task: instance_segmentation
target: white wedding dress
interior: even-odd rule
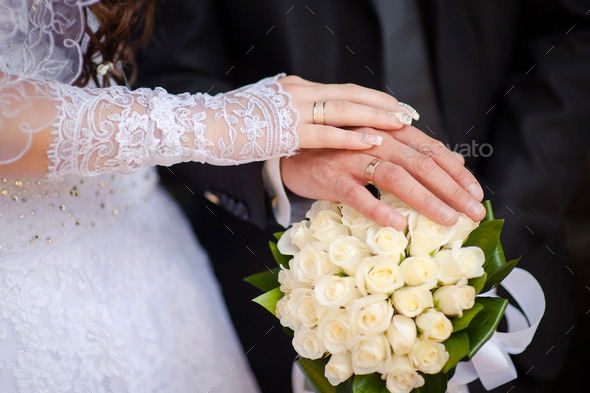
[[[80,89],[69,86],[79,75],[84,44],[85,7],[97,1],[53,0],[0,0],[0,393],[67,392],[115,393],[182,392],[257,392],[257,388],[235,334],[205,253],[194,239],[188,224],[170,197],[159,188],[156,172],[148,166],[190,160],[226,165],[293,154],[298,144],[295,128],[299,117],[274,77],[224,95],[173,96],[160,89],[130,91],[121,87]],[[2,178],[3,168],[13,166],[30,154],[32,137],[50,127],[52,144],[47,154],[50,169],[44,179]],[[210,127],[214,122],[225,127]]]

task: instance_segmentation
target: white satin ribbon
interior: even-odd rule
[[[505,312],[508,333],[496,332],[492,336],[469,362],[462,362],[457,365],[455,374],[448,384],[447,393],[468,393],[467,384],[479,378],[486,390],[491,390],[516,378],[517,372],[510,358],[510,354],[520,354],[530,344],[545,310],[545,298],[542,288],[535,278],[528,272],[520,268],[516,268],[500,283],[519,305],[523,312],[509,304]],[[481,296],[495,296],[495,291],[491,291]]]

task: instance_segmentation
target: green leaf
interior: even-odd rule
[[[279,286],[278,277],[278,273],[280,269],[277,267],[272,269],[257,273],[249,276],[243,280],[258,288],[265,292],[269,291]]]
[[[283,326],[283,332],[287,335],[291,337],[294,337],[294,332],[291,328]]]
[[[520,256],[518,259],[510,261],[499,267],[495,269],[487,279],[483,288],[483,291],[486,292],[499,285],[501,282],[517,265],[520,260]]]
[[[347,380],[343,382],[336,386],[336,392],[339,393],[352,393],[353,391],[353,385],[352,383],[353,377],[352,377]]]
[[[484,272],[482,276],[474,278],[468,280],[468,284],[473,287],[474,287],[476,295],[482,292],[482,290],[484,287],[487,280],[488,275]]]
[[[492,207],[491,202],[490,200],[486,200],[482,202],[482,203],[486,210],[486,215],[484,219],[481,221],[485,221],[494,220],[494,215]]]
[[[425,380],[425,384],[421,387],[412,390],[411,393],[445,393],[447,388],[448,381],[448,377],[444,372],[440,372],[437,374],[432,375],[430,374],[422,374]]]
[[[269,246],[274,257],[279,266],[283,266],[286,268],[290,267],[289,266],[289,261],[293,258],[290,256],[282,255],[278,249],[278,248],[277,244],[269,241]]]
[[[461,332],[452,334],[448,339],[443,342],[446,350],[449,354],[449,358],[442,370],[443,373],[446,373],[457,365],[462,359],[468,355],[470,347],[469,346],[469,338],[466,332]]]
[[[276,316],[276,304],[284,295],[278,287],[277,287],[253,299],[254,302],[259,304]]]
[[[283,231],[279,232],[273,233],[273,235],[278,241],[281,238],[285,231]]]
[[[508,299],[485,297],[476,297],[476,303],[482,304],[484,308],[475,316],[469,326],[465,331],[469,337],[470,350],[468,356],[470,359],[479,349],[492,335],[496,329],[508,304]]]
[[[475,303],[471,309],[465,310],[464,309],[462,317],[458,317],[450,318],[453,326],[453,332],[458,332],[467,328],[473,319],[484,307],[481,303]]]
[[[389,393],[386,387],[386,383],[377,372],[373,374],[365,375],[355,375],[353,381],[352,388],[353,386],[353,393]]]
[[[329,358],[325,358],[314,360],[300,357],[297,361],[297,363],[305,377],[306,377],[308,386],[312,388],[315,393],[337,393],[336,387],[332,386],[324,375],[324,370]]]
[[[471,246],[476,246],[482,249],[485,254],[486,260],[484,264],[484,268],[487,273],[486,265],[493,263],[498,266],[502,263],[496,263],[499,261],[494,260],[495,253],[498,245],[501,231],[504,221],[502,220],[493,220],[489,221],[481,222],[479,226],[471,233],[463,245],[464,247]]]

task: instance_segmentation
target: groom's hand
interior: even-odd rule
[[[449,150],[439,141],[431,138],[414,127],[407,126],[400,130],[386,132],[365,128],[356,130],[383,136],[383,144],[362,152],[341,150],[319,149],[304,149],[294,156],[281,159],[281,173],[284,185],[295,193],[307,198],[337,201],[343,202],[379,224],[402,229],[406,223],[404,217],[391,207],[375,198],[366,188],[365,170],[372,159],[377,158],[383,160],[375,169],[373,180],[377,187],[395,195],[403,201],[437,223],[449,226],[455,224],[458,218],[457,212],[464,213],[477,222],[485,217],[485,209],[480,202],[483,198],[483,191],[475,178],[464,166],[464,159],[459,155]]]

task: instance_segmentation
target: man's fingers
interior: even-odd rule
[[[410,126],[395,132],[395,139],[405,144],[419,153],[430,157],[464,189],[472,195],[476,200],[481,201],[484,195],[483,191],[477,180],[469,170],[464,167],[464,161],[457,159],[457,156],[446,147],[442,142],[430,137],[417,129]]]
[[[440,167],[436,161],[432,158],[414,151],[414,154],[410,154],[411,147],[405,145],[399,146],[400,142],[395,141],[391,144],[395,146],[392,150],[399,149],[403,150],[402,154],[398,153],[391,156],[391,162],[401,166],[407,170],[413,178],[428,189],[433,194],[454,209],[465,213],[471,218],[476,221],[481,220],[485,215],[485,209],[482,204],[478,201],[456,182],[452,176]]]
[[[375,169],[373,176],[373,182],[379,188],[395,195],[401,200],[432,220],[440,224],[448,226],[455,224],[458,219],[458,215],[456,211],[440,199],[420,183],[407,171],[402,167],[387,161],[382,161]]]
[[[351,207],[369,219],[382,226],[393,227],[399,230],[403,230],[406,225],[406,221],[403,215],[393,208],[377,199],[362,185],[352,180],[342,182],[340,189],[342,193],[342,202]]]

